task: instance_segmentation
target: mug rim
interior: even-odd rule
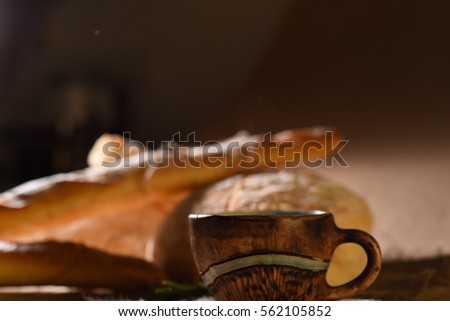
[[[320,210],[274,210],[272,211],[241,211],[231,212],[209,213],[193,213],[189,214],[189,220],[213,217],[292,217],[315,216],[326,215],[331,213],[326,211]]]

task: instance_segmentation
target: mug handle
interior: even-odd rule
[[[326,300],[335,300],[350,297],[367,288],[374,282],[380,272],[382,263],[380,247],[375,239],[367,233],[359,230],[351,229],[343,229],[341,232],[341,238],[338,242],[338,245],[344,243],[355,243],[361,246],[365,251],[367,255],[367,263],[361,274],[349,282],[339,286],[330,286],[324,278],[325,285],[324,298]]]

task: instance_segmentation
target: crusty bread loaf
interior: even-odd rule
[[[125,290],[134,289],[143,289],[161,285],[164,278],[160,269],[153,264],[133,258],[112,255],[82,246],[78,244],[49,242],[25,244],[18,244],[0,241],[0,286],[46,285],[58,285],[80,287],[91,287],[112,288]]]
[[[107,170],[100,168],[88,168],[83,170],[65,174],[60,174],[32,181],[0,194],[0,239],[8,239],[13,237],[18,233],[28,233],[40,228],[44,224],[52,227],[61,225],[68,221],[75,220],[81,217],[102,215],[109,208],[114,208],[118,203],[129,202],[136,198],[142,197],[143,193],[141,185],[145,169],[137,168],[122,170]]]
[[[337,225],[342,228],[354,228],[369,231],[372,224],[372,219],[370,211],[365,201],[360,197],[340,184],[322,176],[316,175],[313,171],[301,170],[286,170],[245,175],[237,175],[216,183],[206,189],[201,199],[192,208],[193,213],[217,213],[221,212],[283,210],[287,211],[304,210],[321,210],[333,213]]]
[[[276,134],[272,137],[274,142],[279,143],[291,141],[294,147],[287,151],[278,147],[263,145],[263,135],[249,135],[244,133],[217,144],[225,152],[215,155],[208,153],[201,147],[191,149],[176,156],[170,154],[164,166],[150,166],[141,155],[122,155],[129,158],[129,166],[124,168],[124,161],[114,167],[92,167],[70,173],[56,175],[31,181],[0,194],[0,238],[8,237],[17,227],[34,226],[43,221],[57,221],[59,217],[100,215],[105,211],[103,207],[114,207],[116,202],[122,203],[129,198],[146,196],[152,194],[170,194],[174,192],[194,189],[237,173],[259,171],[265,169],[269,165],[263,160],[268,154],[277,166],[283,166],[286,161],[292,157],[292,153],[302,151],[303,144],[312,140],[324,144],[326,128],[316,127],[309,129],[292,130]],[[242,165],[248,157],[249,150],[262,161],[247,167]],[[96,164],[108,155],[94,157],[91,152],[90,158],[96,159]],[[156,150],[156,158],[164,158],[164,153]],[[323,157],[325,151],[315,151],[316,154]],[[102,152],[101,148],[96,145],[95,151]],[[214,160],[214,166],[211,165],[211,156]],[[233,143],[236,148],[229,148]],[[108,141],[101,138],[104,143]]]

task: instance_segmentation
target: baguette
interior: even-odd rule
[[[70,243],[45,242],[41,243],[19,244],[1,241],[0,246],[0,285],[5,286],[52,285],[78,287],[119,289],[124,290],[153,288],[161,285],[164,278],[161,270],[151,263],[133,258],[112,255],[76,244]]]
[[[272,148],[264,146],[262,135],[241,134],[219,144],[226,153],[216,155],[208,154],[201,148],[193,148],[187,153],[179,155],[179,160],[169,154],[167,166],[161,167],[153,167],[144,162],[137,161],[142,157],[136,154],[129,156],[131,167],[92,167],[69,173],[56,175],[31,181],[0,194],[0,239],[9,240],[26,240],[29,235],[42,235],[36,239],[45,238],[40,231],[47,231],[87,217],[93,218],[120,212],[124,213],[132,211],[136,208],[147,209],[151,215],[153,205],[159,208],[160,212],[170,212],[174,205],[195,189],[209,184],[235,174],[261,171],[267,168],[267,164],[262,161],[253,166],[241,166],[249,157],[249,149],[262,160],[269,155],[275,162],[275,167],[282,167],[286,161],[292,160],[292,152],[301,152],[304,144],[312,140],[324,144],[325,133],[329,128],[316,127],[286,131],[273,136],[274,141],[279,144],[288,141],[293,141],[293,148],[287,153],[278,147]],[[235,142],[239,142],[239,147],[230,151],[228,147]],[[180,167],[177,161],[186,161],[186,167]],[[220,166],[211,166],[211,160],[220,162]],[[324,156],[324,151],[316,151],[315,156]],[[340,139],[340,135],[335,132],[334,139]]]

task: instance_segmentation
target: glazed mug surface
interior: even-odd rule
[[[363,231],[350,229],[341,229],[336,226],[332,214],[320,211],[279,211],[275,212],[259,212],[208,214],[190,214],[189,219],[191,242],[195,263],[203,281],[217,300],[335,300],[352,296],[370,286],[376,278],[381,268],[381,253],[378,244],[374,238]],[[360,275],[346,284],[334,287],[327,284],[325,277],[332,255],[338,245],[349,242],[359,244],[365,250],[368,259],[366,266]]]

